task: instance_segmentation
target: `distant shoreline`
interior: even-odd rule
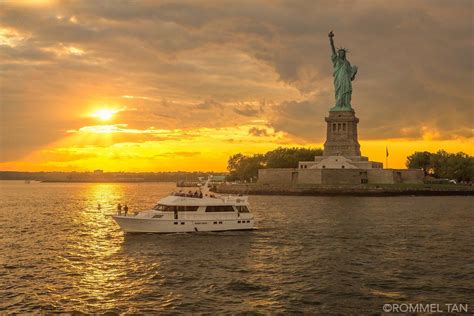
[[[103,180],[102,181],[84,180],[38,180],[32,179],[28,180],[10,179],[0,179],[0,181],[20,182],[23,183],[27,184],[32,183],[172,183],[176,184],[176,181],[168,180],[148,180],[150,181],[144,180],[135,180],[137,181],[129,180],[111,180],[107,181]]]
[[[47,183],[144,183],[177,182],[181,181],[190,182],[195,182],[202,178],[206,179],[210,176],[222,176],[226,174],[219,172],[203,172],[199,171],[193,172],[180,171],[160,172],[105,172],[101,170],[97,170],[90,172],[31,172],[9,171],[0,171],[0,180],[33,181],[39,181]]]
[[[143,180],[115,180],[103,181],[97,180],[99,181],[87,180],[42,180],[44,181],[39,181],[37,182],[46,183],[176,183],[176,181],[170,181],[162,180],[164,181],[154,180],[147,181]]]
[[[465,185],[443,185],[433,184],[407,185],[401,184],[387,185],[339,185],[335,186],[325,185],[299,186],[299,187],[253,184],[233,184],[231,185],[220,185],[216,187],[216,193],[259,195],[308,196],[365,196],[369,197],[400,196],[474,196],[474,187]]]

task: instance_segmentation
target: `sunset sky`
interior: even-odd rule
[[[245,154],[262,153],[280,146],[302,146],[321,147],[325,139],[325,116],[334,103],[330,50],[327,32],[334,30],[336,46],[347,47],[349,61],[360,68],[353,86],[352,104],[359,119],[359,139],[363,156],[385,163],[385,147],[389,146],[389,167],[404,167],[406,156],[416,151],[463,151],[473,156],[473,1],[465,1],[209,1],[8,1],[0,0],[0,170],[43,171],[85,171],[97,169],[108,171],[224,171],[230,155],[240,152]]]

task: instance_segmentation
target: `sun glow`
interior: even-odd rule
[[[103,121],[107,121],[111,119],[114,115],[120,111],[121,110],[107,109],[100,109],[91,114],[91,117],[93,117]]]

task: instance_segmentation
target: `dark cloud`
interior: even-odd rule
[[[243,104],[245,105],[233,108],[233,111],[238,114],[244,116],[248,117],[252,117],[256,116],[262,112],[262,108],[261,107],[257,107],[253,105],[247,104]]]
[[[249,129],[248,133],[251,135],[259,137],[265,136],[269,136],[269,135],[266,129],[263,128],[253,127]]]
[[[332,72],[327,32],[333,28],[337,46],[348,47],[350,62],[360,68],[354,85],[353,104],[360,119],[360,134],[363,139],[406,138],[420,139],[427,127],[438,132],[438,138],[472,137],[473,97],[472,57],[473,47],[471,0],[390,2],[372,1],[248,1],[234,2],[206,1],[157,2],[153,1],[61,1],[41,6],[16,5],[15,0],[2,3],[0,12],[1,108],[0,146],[3,160],[14,159],[63,137],[66,130],[80,128],[82,122],[70,118],[86,110],[93,100],[104,99],[136,109],[118,116],[134,128],[160,127],[165,128],[220,127],[239,124],[239,120],[263,117],[277,130],[311,141],[323,140],[325,132],[324,116],[333,104]],[[255,105],[255,100],[267,100],[265,106]],[[142,96],[125,100],[122,95]]]
[[[195,109],[200,110],[218,109],[222,109],[223,105],[213,100],[207,100],[205,101],[200,103],[195,106]]]
[[[326,115],[326,111],[325,107],[327,103],[320,101],[327,98],[321,98],[319,99],[307,100],[299,102],[297,101],[290,101],[284,102],[274,107],[273,112],[269,117],[268,123],[275,128],[276,131],[284,131],[294,136],[318,142],[322,141],[325,135],[326,128],[325,127],[324,116]]]

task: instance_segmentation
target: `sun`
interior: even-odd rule
[[[118,110],[108,109],[100,109],[91,114],[91,117],[98,118],[99,120],[106,121],[110,120],[117,112],[119,112]]]

